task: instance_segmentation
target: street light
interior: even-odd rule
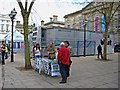
[[[13,32],[14,20],[17,13],[15,9],[16,8],[14,8],[9,15],[10,19],[11,17],[12,25],[12,30],[11,43],[11,50],[12,48],[11,53],[11,62],[14,62],[13,51]]]
[[[87,20],[86,19],[83,21],[84,25],[84,54],[83,52],[85,58],[86,54],[86,28]]]

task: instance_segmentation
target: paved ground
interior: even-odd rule
[[[15,62],[11,63],[9,58],[7,61],[6,59],[6,65],[3,66],[4,71],[3,77],[4,75],[3,82],[4,88],[118,88],[118,55],[117,53],[115,54],[110,54],[109,53],[108,58],[112,60],[108,61],[104,61],[96,59],[96,56],[78,57],[73,57],[72,59],[73,63],[71,69],[71,75],[68,79],[68,81],[66,84],[60,85],[59,82],[61,78],[59,77],[54,77],[48,76],[44,74],[39,75],[38,73],[33,70],[27,71],[19,71],[19,70],[15,68],[18,67],[24,66],[24,58],[23,54],[16,54],[15,57]],[[2,85],[1,83],[0,81],[0,85]],[[0,67],[1,69],[1,64]],[[1,74],[1,70],[0,72]],[[1,80],[1,76],[0,78]]]
[[[2,77],[2,65],[0,65],[0,90],[2,89],[2,80],[3,82]]]

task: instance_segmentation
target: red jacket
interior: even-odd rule
[[[70,65],[70,59],[69,61],[70,57],[70,50],[69,52],[68,48],[64,47],[61,47],[58,52],[58,62],[62,62],[61,63],[66,65]]]

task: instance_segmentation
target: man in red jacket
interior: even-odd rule
[[[59,83],[63,84],[61,83],[66,83],[67,81],[67,69],[70,64],[70,59],[69,61],[70,57],[70,50],[69,52],[68,48],[66,48],[64,43],[63,41],[60,45],[61,47],[58,52],[58,62],[60,67],[60,71],[62,78],[61,82]]]

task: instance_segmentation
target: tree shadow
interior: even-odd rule
[[[106,62],[109,61],[113,61],[110,59],[105,59],[107,60],[102,59],[98,59],[98,58],[94,60],[98,61],[102,61]]]
[[[22,71],[30,71],[35,69],[33,67],[29,69],[27,69],[24,67],[16,67],[17,70]]]

